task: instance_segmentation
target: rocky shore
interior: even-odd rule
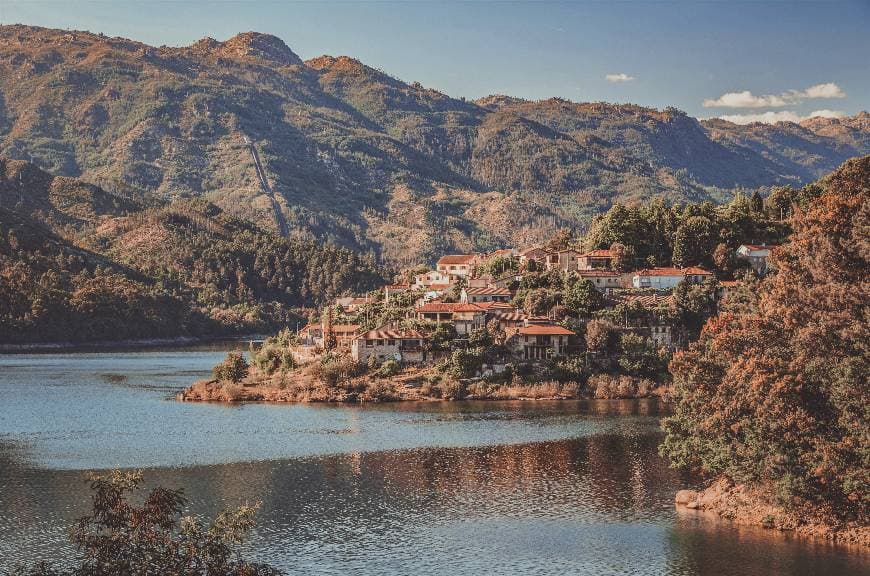
[[[722,477],[703,491],[681,490],[675,495],[675,505],[680,508],[709,512],[738,524],[792,532],[799,535],[822,538],[840,543],[865,547],[870,546],[870,528],[864,523],[853,522],[841,523],[834,522],[821,513],[805,508],[788,510],[776,503],[775,495],[762,489],[736,484]]]
[[[504,383],[492,383],[481,380],[470,381],[454,379],[438,373],[431,367],[409,367],[394,375],[384,376],[370,373],[333,379],[314,364],[285,375],[249,378],[236,382],[214,379],[200,380],[176,395],[176,399],[182,401],[248,402],[331,402],[343,403],[411,401],[480,400],[559,400],[585,398],[608,399],[662,397],[667,394],[668,387],[625,377],[592,376],[587,383],[550,381],[540,382],[524,382],[520,377]]]

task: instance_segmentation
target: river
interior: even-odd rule
[[[239,406],[174,402],[172,396],[222,358],[226,345],[161,350],[0,355],[0,572],[20,562],[70,555],[65,534],[71,522],[89,510],[85,471],[118,468],[142,468],[148,484],[185,488],[191,513],[213,516],[223,508],[260,500],[259,523],[245,551],[250,558],[268,562],[290,574],[423,575],[499,574],[578,575],[665,574],[674,575],[869,575],[867,554],[821,542],[753,528],[738,527],[692,511],[676,512],[672,503],[676,489],[693,486],[693,480],[671,471],[656,453],[662,405],[655,401],[405,403],[361,406],[247,404]]]

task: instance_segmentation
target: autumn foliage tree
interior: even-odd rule
[[[868,279],[870,264],[870,156],[849,161],[821,183],[826,192],[803,208],[795,206],[791,222],[795,234],[771,257],[778,271],[761,285],[757,312],[723,313],[708,322],[699,340],[670,363],[674,379],[675,414],[662,423],[667,434],[660,450],[677,466],[694,467],[741,482],[775,488],[783,505],[804,505],[831,518],[866,520],[870,506],[870,453],[866,375],[870,374],[870,283]]]

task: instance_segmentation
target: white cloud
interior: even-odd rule
[[[616,74],[607,74],[605,77],[607,81],[616,83],[621,82],[627,82],[635,80],[634,77],[624,73],[620,73]]]
[[[846,95],[838,85],[834,83],[824,83],[822,84],[814,85],[804,91],[806,98],[844,98]]]
[[[796,104],[806,99],[819,99],[844,98],[846,95],[836,83],[822,83],[810,87],[804,90],[789,90],[780,94],[756,95],[749,90],[726,93],[715,99],[706,99],[702,102],[704,107],[749,108],[783,107]]]
[[[769,124],[773,124],[780,121],[797,123],[803,120],[815,117],[834,118],[838,118],[846,116],[844,112],[825,109],[812,112],[806,116],[801,116],[793,111],[779,111],[775,112],[771,111],[754,114],[745,114],[723,115],[718,118],[737,124],[748,124],[757,122]]]

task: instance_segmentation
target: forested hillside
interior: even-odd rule
[[[790,221],[793,231],[787,242],[771,254],[776,271],[761,283],[757,305],[718,315],[707,323],[699,341],[675,356],[670,366],[674,377],[675,415],[663,421],[667,436],[661,450],[675,465],[701,469],[734,482],[764,489],[769,500],[801,513],[802,518],[836,524],[853,521],[866,528],[868,514],[867,383],[870,335],[868,327],[870,248],[867,231],[870,225],[870,156],[849,161],[802,197]]]
[[[320,304],[338,295],[369,289],[385,281],[383,273],[371,256],[301,238],[283,238],[225,213],[202,198],[141,206],[75,179],[53,177],[25,162],[0,160],[0,344],[45,341],[86,341],[110,339],[213,335],[271,330],[299,321],[292,309]]]
[[[303,62],[281,39],[263,34],[243,33],[223,42],[205,38],[188,47],[152,47],[134,41],[95,34],[12,25],[0,27],[0,155],[30,160],[52,174],[74,176],[132,201],[199,198],[266,229],[286,220],[290,236],[336,242],[405,265],[431,259],[436,254],[535,242],[550,237],[558,227],[585,225],[591,216],[615,204],[661,197],[671,201],[728,200],[736,188],[800,185],[820,177],[849,157],[870,153],[869,114],[834,120],[813,119],[797,124],[739,126],[718,120],[699,121],[676,109],[656,110],[630,105],[580,104],[557,99],[531,102],[499,95],[471,102],[392,77],[351,58],[324,56]],[[267,186],[261,185],[247,137],[260,157]]]

